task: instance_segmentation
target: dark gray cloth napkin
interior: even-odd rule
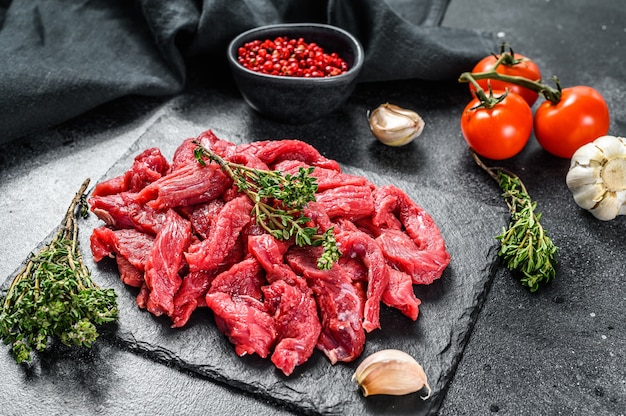
[[[451,79],[472,66],[481,56],[493,52],[497,44],[491,34],[439,26],[450,0],[260,0],[0,0],[0,143],[15,139],[31,132],[60,123],[114,99],[130,95],[163,96],[179,93],[185,88],[191,60],[211,56],[216,69],[224,65],[226,45],[237,34],[252,27],[282,22],[322,22],[342,27],[357,36],[364,46],[366,60],[360,82],[411,79],[436,80]],[[211,74],[211,65],[204,65],[207,76]],[[228,76],[223,71],[214,76]]]

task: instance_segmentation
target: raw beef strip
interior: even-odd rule
[[[145,282],[145,280],[143,284],[140,288],[140,290],[136,298],[136,303],[138,307],[142,309],[146,309],[147,307],[150,291]]]
[[[329,169],[340,171],[341,169],[338,163],[321,155],[314,147],[307,143],[297,140],[281,140],[277,141],[265,140],[237,146],[236,152],[253,154],[266,164],[272,169],[274,169],[273,165],[286,160],[297,160],[312,166],[317,166]]]
[[[215,221],[215,225],[210,230],[209,237],[198,244],[191,246],[185,255],[191,271],[196,271],[201,270],[210,272],[218,268],[224,260],[236,245],[240,237],[241,230],[251,221],[251,216],[252,204],[247,196],[241,194],[239,197],[227,203],[222,210]]]
[[[120,276],[121,281],[130,286],[140,288],[144,283],[144,272],[138,269],[134,266],[124,257],[117,255],[116,258],[116,262]]]
[[[173,210],[168,210],[163,227],[156,237],[145,267],[145,281],[150,292],[147,304],[147,309],[156,316],[163,314],[172,315],[174,308],[174,297],[182,282],[179,272],[183,259],[183,253],[191,242],[191,226],[188,220],[184,219]]]
[[[342,269],[336,266],[329,270],[321,270],[317,268],[317,259],[321,253],[321,249],[312,247],[292,247],[285,256],[288,263],[296,273],[305,277],[314,294],[321,318],[322,329],[316,347],[325,353],[332,365],[338,362],[350,362],[359,357],[363,350],[365,342],[365,333],[362,326],[362,316],[363,308],[361,299],[357,293],[349,275]]]
[[[374,205],[371,188],[366,185],[358,186],[348,185],[332,188],[316,194],[316,201],[318,206],[332,219],[338,217],[354,220],[365,217],[371,216],[374,212]]]
[[[356,186],[370,186],[373,190],[373,186],[364,176],[352,175],[343,173],[334,169],[329,169],[315,166],[311,176],[317,179],[318,192],[322,192],[328,189],[335,188],[339,186],[351,185]],[[293,160],[287,160],[274,165],[274,169],[293,175],[297,174],[300,168],[300,167],[309,168],[310,166],[301,161]]]
[[[178,210],[184,217],[190,220],[195,234],[197,234],[200,238],[204,239],[208,238],[210,230],[223,206],[224,208],[225,202],[221,199],[216,199],[206,203],[180,207]]]
[[[149,233],[155,235],[160,229],[165,218],[165,212],[159,212],[136,201],[134,193],[123,192],[118,194],[99,196],[94,196],[89,198],[90,210],[100,219],[110,226],[119,229],[127,229],[132,228],[145,233]]]
[[[382,300],[386,305],[397,309],[409,318],[415,321],[418,317],[419,311],[420,300],[416,298],[413,287],[413,282],[411,276],[401,271],[389,267],[389,283],[382,296]]]
[[[124,174],[101,182],[97,183],[91,193],[92,196],[99,196],[112,195],[127,191],[126,190],[126,183]]]
[[[224,140],[218,138],[211,130],[207,130],[199,135],[196,139],[196,141],[200,142],[204,147],[208,148],[220,156],[228,158],[228,157],[236,152],[236,146],[234,143]]]
[[[206,296],[206,304],[213,311],[216,324],[219,330],[229,338],[239,356],[255,353],[263,358],[267,357],[274,345],[277,333],[273,318],[266,310],[262,301],[248,296],[232,296],[226,293],[218,292],[209,292]]]
[[[234,247],[220,263],[218,267],[209,271],[197,270],[190,271],[183,280],[180,288],[174,298],[174,312],[171,317],[173,321],[172,327],[181,327],[185,325],[194,310],[198,307],[205,305],[204,298],[216,275],[230,269],[234,268],[243,257],[243,248],[241,242],[241,238],[238,238]],[[238,265],[245,264],[243,262]]]
[[[151,249],[154,243],[154,236],[131,229],[127,229],[113,230],[104,226],[102,226],[94,229],[90,237],[90,245],[93,257],[96,262],[100,261],[105,257],[121,256],[127,259],[129,263],[139,270],[144,271],[146,262]]]
[[[436,250],[422,250],[417,247],[412,239],[405,233],[399,230],[390,229],[386,230],[382,229],[380,234],[376,239],[388,261],[396,268],[406,273],[412,277],[413,284],[430,284],[441,276],[443,268],[447,266],[446,257]]]
[[[158,179],[167,173],[169,169],[169,164],[158,148],[150,148],[143,151],[142,153],[135,157],[134,162],[130,169],[122,175],[110,179],[97,184],[92,192],[93,196],[109,195],[124,192],[137,192],[150,183]]]
[[[271,283],[277,280],[284,280],[291,283],[296,281],[297,277],[291,268],[284,263],[284,256],[291,243],[277,240],[267,233],[248,237],[248,250],[257,260],[266,272],[266,280]]]
[[[124,175],[126,187],[126,191],[133,192],[138,192],[147,185],[166,175],[169,169],[169,164],[158,148],[149,148],[136,157],[132,166]]]
[[[263,269],[258,261],[253,257],[248,257],[225,271],[217,275],[212,281],[209,292],[214,293],[218,292],[227,293],[234,296],[249,296],[262,301],[262,286],[266,284]]]
[[[185,275],[180,286],[173,299],[174,306],[173,311],[170,316],[172,323],[171,328],[183,327],[188,321],[191,315],[195,309],[205,303],[204,298],[214,276],[213,272],[193,271]]]
[[[343,256],[359,258],[364,264],[368,270],[367,287],[367,300],[364,307],[364,318],[363,327],[368,333],[380,327],[379,315],[382,296],[387,287],[389,280],[389,270],[381,248],[371,236],[359,230],[353,225],[348,226],[349,222],[345,220],[342,224],[342,230],[336,237],[338,246]]]
[[[198,145],[194,143],[195,139],[194,138],[190,138],[183,141],[181,145],[175,151],[173,156],[171,166],[171,170],[173,171],[177,170],[183,166],[192,164],[197,163],[194,152],[197,146]]]
[[[439,229],[430,215],[418,205],[402,190],[392,185],[388,185],[377,189],[374,193],[376,212],[372,219],[373,224],[377,226],[382,230],[386,228],[405,231],[413,241],[418,250],[426,252],[417,258],[419,264],[414,268],[420,269],[418,278],[415,272],[406,271],[412,275],[415,283],[430,283],[439,277],[450,261],[450,257]],[[412,250],[406,251],[406,244],[400,243],[392,250],[390,239],[383,238],[388,253],[396,253],[392,255],[397,261],[398,257],[410,254]]]
[[[284,241],[280,241],[267,234],[248,237],[248,243],[249,251],[264,269],[266,273],[266,278],[271,284],[263,288],[266,306],[270,314],[274,316],[277,333],[277,344],[271,358],[273,363],[287,375],[291,374],[295,367],[305,362],[313,352],[319,338],[321,327],[317,314],[317,307],[311,291],[304,280],[296,275],[292,269],[284,262],[284,255],[290,244]]]
[[[163,210],[170,208],[207,202],[217,198],[227,189],[231,186],[232,182],[226,176],[218,165],[212,163],[203,166],[198,163],[191,163],[181,167],[142,189],[137,195],[137,202],[145,204],[157,210]]]
[[[238,355],[257,353],[260,357],[267,357],[274,344],[277,333],[273,319],[267,311],[262,301],[262,294],[261,287],[264,283],[261,265],[253,258],[249,258],[215,277],[205,298],[207,306],[214,312],[216,323],[221,332],[225,334],[235,346]]]
[[[269,313],[273,316],[277,332],[277,342],[271,357],[271,361],[288,376],[294,371],[295,367],[307,361],[314,351],[321,332],[321,325],[317,316],[317,307],[311,292],[303,278],[297,278],[292,284],[282,280],[276,280],[268,286],[263,287],[263,293],[265,297],[265,304]]]

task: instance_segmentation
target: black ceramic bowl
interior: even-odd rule
[[[357,39],[345,30],[330,25],[306,23],[300,24],[279,24],[260,27],[244,32],[232,40],[228,48],[228,60],[235,81],[245,101],[258,112],[273,119],[288,123],[305,123],[314,121],[333,112],[342,106],[354,90],[364,59],[363,49]],[[343,74],[321,78],[311,78],[269,75],[247,69],[237,61],[238,48],[251,41],[258,40],[274,39],[279,36],[294,38],[303,38],[306,43],[316,42],[327,53],[336,52],[348,65],[348,70]]]

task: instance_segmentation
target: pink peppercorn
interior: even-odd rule
[[[272,39],[251,41],[238,48],[238,62],[246,68],[253,71],[271,75],[299,77],[327,77],[339,75],[348,71],[348,64],[335,53],[328,54],[320,46],[313,42],[309,43],[305,42],[303,38],[293,39],[285,37],[279,37]]]

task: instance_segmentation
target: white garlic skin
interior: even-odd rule
[[[619,215],[626,215],[626,138],[607,135],[598,138],[592,142],[582,146],[576,151],[572,157],[569,170],[566,177],[566,183],[571,192],[576,203],[582,208],[587,210],[600,220],[607,221],[614,219]]]
[[[426,375],[421,365],[411,356],[403,351],[392,349],[385,349],[372,354],[363,360],[357,368],[351,379],[356,381],[365,397],[372,395],[404,395],[417,392],[425,389],[428,393],[421,397],[424,401],[431,396],[431,390]]]
[[[416,112],[402,108],[396,105],[386,103],[381,105],[368,114],[370,128],[374,136],[381,142],[389,146],[402,146],[411,142],[421,134],[424,128],[425,124],[422,118]]]

